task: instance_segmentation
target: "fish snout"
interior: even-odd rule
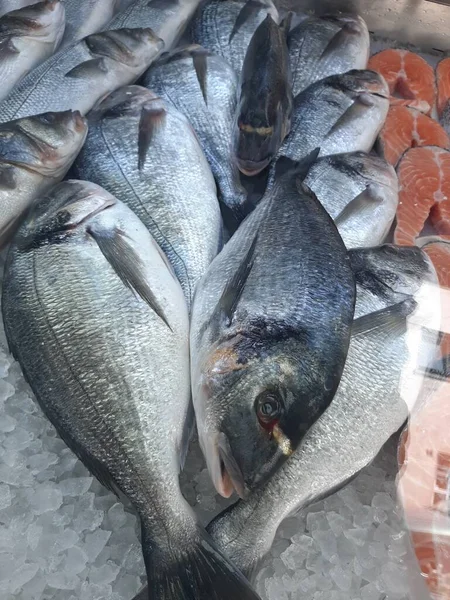
[[[201,436],[201,444],[206,460],[209,473],[213,483],[218,493],[223,497],[228,498],[232,495],[234,491],[243,499],[247,498],[249,493],[242,471],[233,455],[227,436],[222,432],[216,433],[208,433]]]

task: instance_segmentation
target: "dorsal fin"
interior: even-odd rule
[[[88,228],[88,232],[95,240],[106,259],[127,288],[131,290],[145,302],[146,302],[155,313],[164,323],[172,332],[172,330],[163,309],[159,304],[147,281],[142,278],[143,265],[139,256],[128,241],[125,233],[116,228],[112,230],[106,230],[94,225]]]
[[[207,105],[206,81],[207,67],[207,59],[209,52],[200,47],[198,49],[192,50],[191,54],[192,56],[193,64],[204,100]]]
[[[223,291],[220,299],[212,317],[212,319],[219,314],[225,316],[227,322],[227,326],[230,326],[244,287],[253,266],[255,249],[257,244],[258,234],[256,234],[249,249],[243,258],[237,270],[226,285]]]
[[[249,19],[255,10],[261,8],[267,8],[263,3],[256,0],[247,0],[246,4],[242,8],[236,20],[232,30],[229,37],[229,42],[230,44],[234,37],[245,24]]]
[[[152,102],[150,102],[142,107],[139,125],[138,148],[138,167],[141,172],[145,164],[146,156],[152,142],[156,133],[164,124],[167,112],[164,107],[159,104],[152,106]]]

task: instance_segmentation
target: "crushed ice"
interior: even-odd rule
[[[125,507],[95,480],[67,448],[35,403],[18,366],[7,352],[5,336],[1,325],[0,337],[0,599],[12,600],[129,600],[145,581],[137,520],[130,507]],[[394,477],[397,469],[392,444],[377,460],[344,489],[284,522],[281,526],[271,552],[261,567],[255,584],[264,600],[406,600],[407,590],[403,558],[406,552],[405,533],[396,510]],[[206,523],[228,503],[214,493],[198,445],[193,444],[182,478],[183,490],[188,501],[196,507],[202,521]]]

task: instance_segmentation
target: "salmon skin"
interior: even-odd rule
[[[450,426],[450,380],[448,379],[436,389],[431,389],[427,399],[418,411],[412,414],[408,427],[402,435],[399,450],[399,462],[402,467],[398,485],[399,498],[403,508],[417,560],[429,590],[433,598],[445,600],[450,597],[450,551],[448,483],[450,472],[450,449],[448,433]]]
[[[437,95],[437,110],[440,123],[449,134],[450,130],[450,58],[446,58],[440,61],[436,69]]]
[[[430,108],[428,114],[430,113],[435,104],[436,96],[435,76],[433,68],[419,55],[404,49],[388,49],[375,54],[369,61],[368,68],[376,71],[382,75],[387,81],[391,95],[402,98],[402,99],[427,102]]]
[[[437,146],[447,149],[450,147],[450,138],[444,129],[433,119],[419,111],[404,105],[400,104],[391,106],[383,128],[379,137],[379,149],[385,160],[395,167],[405,151],[412,147],[423,146]]]
[[[450,151],[434,146],[418,148],[413,148],[406,152],[399,164],[397,171],[399,182],[399,206],[397,212],[397,225],[394,236],[394,243],[402,245],[413,245],[421,232],[428,218],[438,234],[450,235]]]

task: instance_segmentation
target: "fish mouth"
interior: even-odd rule
[[[261,161],[242,160],[238,158],[237,161],[237,165],[239,169],[244,175],[251,176],[256,176],[268,166],[270,162],[270,158],[265,159]]]
[[[218,434],[205,440],[205,456],[209,473],[217,492],[225,498],[229,498],[235,490],[240,498],[247,499],[249,492],[245,483],[242,471],[233,456],[231,450],[227,437],[223,432]]]

